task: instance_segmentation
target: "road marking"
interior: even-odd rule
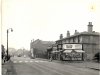
[[[48,62],[46,61],[39,61],[42,62]]]
[[[17,61],[14,61],[14,63],[17,63]]]
[[[48,62],[46,61],[33,61],[36,62]]]
[[[19,61],[19,63],[23,62],[24,61]]]
[[[24,61],[27,62],[29,61]]]
[[[29,61],[32,62],[34,61]]]
[[[24,63],[31,62],[32,63],[33,62],[37,62],[38,63],[39,62],[44,63],[42,62],[46,62],[48,61],[37,60],[33,61],[29,60],[31,61],[13,61],[13,63],[19,63],[26,62]]]
[[[38,61],[41,62],[45,62],[43,61]]]
[[[36,61],[34,62],[38,62],[40,61]]]

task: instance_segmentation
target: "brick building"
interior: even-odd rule
[[[56,43],[52,41],[43,41],[38,39],[36,40],[31,41],[30,45],[30,49],[31,55],[33,58],[37,57],[44,58],[47,53],[46,54],[48,46],[52,46],[51,45]]]
[[[75,45],[79,45],[82,47],[75,52],[77,52],[82,54],[82,58],[88,59],[92,59],[95,53],[99,52],[100,50],[100,33],[98,32],[93,31],[93,27],[92,22],[89,22],[88,26],[87,27],[87,31],[81,32],[79,34],[79,31],[78,33],[76,29],[74,35],[70,35],[70,33],[71,32],[67,31],[67,35],[64,39],[63,36],[63,34],[60,35],[60,39],[56,41],[56,43],[58,47],[57,46],[58,51],[61,50],[63,50],[64,53],[63,45],[67,45],[65,46],[69,45],[69,44],[74,46]],[[66,53],[68,52],[69,53],[72,51],[67,50]],[[72,50],[73,52],[73,49]]]

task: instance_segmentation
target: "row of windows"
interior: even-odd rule
[[[70,38],[62,40],[56,42],[57,44],[68,43],[81,43],[82,41],[82,37],[73,37],[75,38]]]
[[[76,36],[78,37],[69,38],[61,40],[56,42],[57,44],[70,43],[92,43],[99,44],[100,42],[100,38],[95,36]]]

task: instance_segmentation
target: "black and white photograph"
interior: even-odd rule
[[[1,54],[1,75],[99,75],[100,71],[100,0],[1,0],[0,3],[0,23],[1,21],[0,30],[0,34]]]

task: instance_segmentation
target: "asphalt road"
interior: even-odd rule
[[[34,59],[19,57],[15,57],[11,59],[12,63],[11,64],[12,74],[10,71],[9,75],[99,75],[99,72],[94,70],[83,68],[79,68],[74,66],[58,63],[52,62],[44,60]]]

